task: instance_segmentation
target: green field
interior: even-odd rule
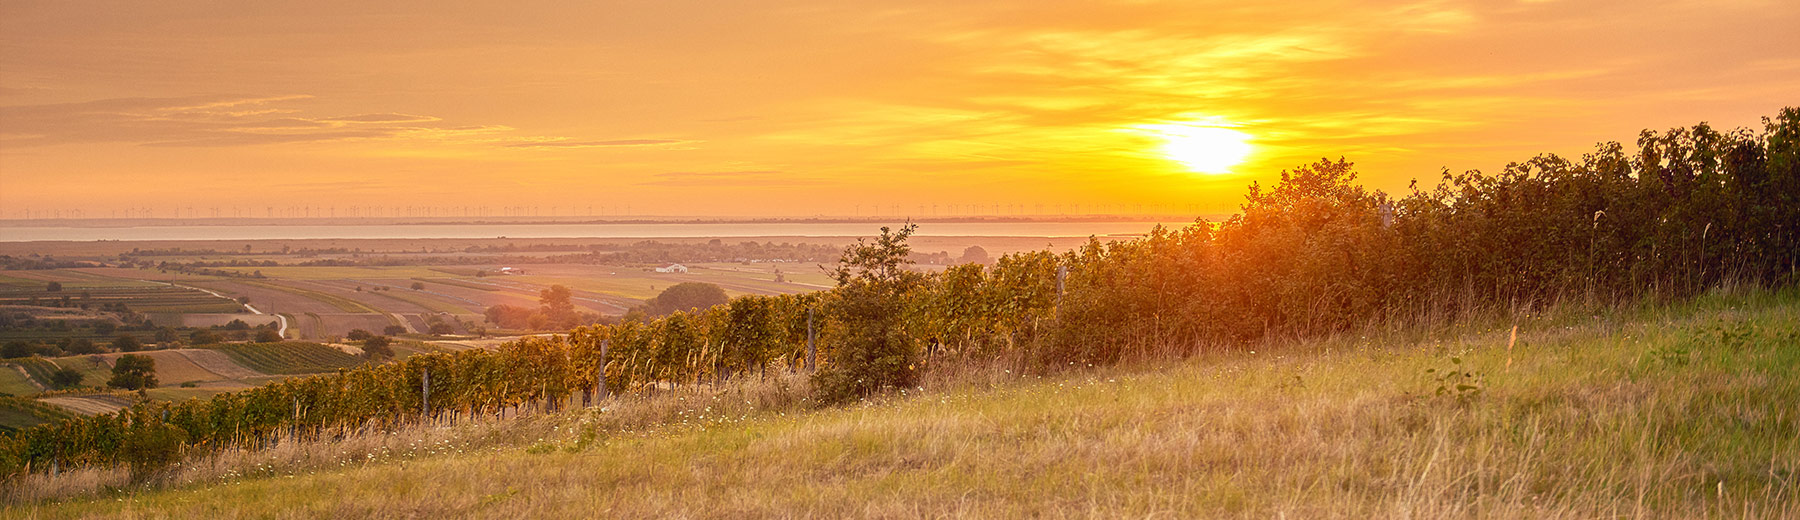
[[[13,396],[24,396],[36,394],[42,391],[39,386],[32,384],[32,380],[25,374],[14,368],[9,360],[8,365],[0,365],[0,393]]]
[[[241,365],[266,374],[302,374],[326,372],[342,368],[352,367],[363,363],[362,359],[331,347],[314,343],[298,342],[254,343],[220,345],[211,348],[225,353]]]
[[[20,397],[0,397],[0,432],[14,430],[73,417],[72,413],[55,406]]]
[[[1003,370],[972,370],[922,389],[845,408],[813,410],[795,399],[805,388],[766,384],[620,402],[595,410],[459,430],[429,429],[372,444],[402,448],[375,463],[305,465],[305,470],[264,469],[257,478],[71,501],[30,511],[41,518],[269,516],[590,517],[597,511],[623,517],[1067,517],[1441,518],[1780,517],[1792,515],[1800,471],[1800,409],[1800,293],[1720,295],[1674,307],[1551,313],[1520,324],[1517,342],[1509,341],[1508,322],[1465,323],[1450,329],[1374,332],[1295,344],[1264,344],[1177,361],[1022,379]],[[359,440],[304,453],[316,458],[372,445]],[[455,450],[405,450],[424,439]],[[633,422],[663,416],[662,427]]]

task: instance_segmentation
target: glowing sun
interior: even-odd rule
[[[1216,174],[1231,173],[1232,168],[1242,163],[1252,151],[1249,134],[1231,128],[1185,124],[1164,124],[1143,127],[1165,141],[1161,151],[1167,159],[1180,163],[1190,171],[1198,173]]]

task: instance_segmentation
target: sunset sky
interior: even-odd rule
[[[1150,208],[1213,213],[1234,211],[1248,184],[1317,158],[1343,156],[1359,164],[1367,185],[1397,193],[1411,180],[1435,181],[1441,168],[1493,170],[1544,151],[1579,157],[1600,140],[1633,140],[1639,130],[1708,122],[1721,127],[1752,126],[1800,97],[1800,4],[1790,1],[1298,2],[809,1],[705,2],[110,2],[9,0],[0,4],[0,218],[80,209],[86,217],[121,216],[146,207],[158,218],[189,207],[264,216],[268,207],[330,207],[342,217],[354,206],[539,207],[540,214],[617,214],[779,216],[868,214],[900,205],[905,214],[991,213],[995,204],[1026,213]]]

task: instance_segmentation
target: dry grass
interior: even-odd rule
[[[217,462],[183,468],[168,489],[120,493],[14,508],[6,513],[24,517],[676,517],[1188,517],[1399,518],[1794,517],[1800,465],[1800,295],[1738,291],[1668,308],[1646,307],[1575,316],[1549,313],[1523,325],[1509,349],[1510,325],[1475,323],[1459,335],[1347,336],[1269,351],[1201,354],[1179,363],[1150,364],[1023,379],[1002,365],[926,382],[927,388],[844,408],[808,412],[797,379],[672,392],[586,411],[359,437],[346,441],[222,455]],[[76,474],[44,488],[104,487],[104,475]],[[1475,389],[1438,391],[1440,376],[1451,370],[1479,375],[1460,379]]]

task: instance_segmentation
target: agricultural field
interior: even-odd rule
[[[212,349],[230,357],[232,361],[259,373],[284,375],[317,373],[352,367],[363,364],[364,360],[335,348],[314,343],[295,342],[234,344],[218,346]]]

